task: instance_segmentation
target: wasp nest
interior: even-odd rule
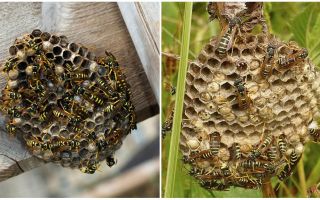
[[[46,161],[56,162],[65,167],[77,168],[86,173],[94,173],[99,166],[100,161],[105,160],[110,167],[115,164],[114,153],[122,144],[123,138],[136,128],[136,122],[134,108],[130,100],[130,91],[125,79],[114,56],[106,51],[106,57],[97,57],[85,47],[79,44],[69,42],[65,36],[58,36],[35,30],[31,33],[17,39],[9,49],[11,57],[7,59],[2,69],[8,77],[8,82],[3,91],[1,99],[2,111],[6,116],[6,127],[9,135],[15,135],[23,140],[32,154]]]
[[[204,48],[196,60],[190,64],[187,72],[181,140],[180,144],[184,161],[192,166],[189,174],[197,178],[202,186],[208,189],[224,190],[231,186],[250,188],[258,188],[265,181],[276,175],[282,181],[291,174],[303,152],[304,144],[310,140],[316,140],[320,137],[314,120],[318,113],[319,84],[316,80],[318,73],[309,59],[307,50],[292,42],[286,43],[266,33],[255,34],[235,29],[242,26],[236,22],[229,19],[228,27],[221,37],[215,37]]]

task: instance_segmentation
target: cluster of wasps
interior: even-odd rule
[[[1,111],[6,117],[6,128],[9,135],[21,138],[25,143],[28,149],[35,155],[47,161],[57,162],[66,167],[79,168],[82,172],[92,174],[99,168],[101,160],[105,160],[108,166],[113,166],[116,162],[114,151],[120,148],[123,138],[136,128],[136,120],[135,109],[130,99],[131,94],[129,84],[125,81],[126,77],[122,72],[116,59],[111,53],[106,51],[106,57],[97,57],[85,47],[79,44],[69,42],[66,36],[58,36],[36,29],[30,33],[16,39],[14,45],[9,48],[10,58],[2,65],[2,70],[8,77],[8,82],[2,92],[1,103]]]
[[[210,149],[199,151],[197,150],[191,151],[189,156],[184,155],[183,161],[193,166],[189,169],[189,174],[200,180],[201,186],[207,189],[222,190],[228,189],[231,185],[241,187],[254,189],[260,187],[265,180],[275,175],[281,180],[284,180],[291,175],[293,170],[300,158],[300,154],[296,153],[295,150],[289,149],[285,137],[282,135],[278,137],[271,136],[267,136],[256,146],[251,146],[241,147],[239,143],[234,143],[231,149],[232,154],[231,159],[235,164],[235,167],[227,164],[228,163],[219,161],[218,155],[220,147],[222,146],[219,132],[210,133]],[[222,162],[215,168],[206,169],[195,166],[205,162]]]
[[[197,139],[187,139],[186,143],[189,148],[188,153],[183,156],[182,161],[192,167],[188,169],[190,175],[196,177],[200,182],[201,186],[207,189],[222,190],[226,190],[231,186],[235,186],[247,188],[258,188],[272,177],[276,176],[282,181],[291,175],[301,156],[304,146],[292,147],[288,140],[284,134],[277,136],[267,133],[263,133],[258,144],[254,145],[241,145],[235,141],[231,148],[227,148],[221,141],[221,134],[215,131],[209,134],[208,139],[202,137],[200,129],[197,135]],[[227,19],[228,24],[223,30],[221,35],[216,44],[215,53],[221,60],[228,56],[228,52],[232,51],[232,47],[236,39],[242,38],[245,42],[245,35],[253,29],[255,24],[263,23],[262,27],[264,27],[263,33],[268,40],[268,46],[263,46],[265,54],[259,65],[261,79],[270,84],[268,80],[272,74],[273,69],[286,71],[285,70],[304,64],[308,56],[308,52],[306,49],[288,45],[290,52],[283,53],[279,51],[280,47],[277,41],[268,34],[263,19],[258,19],[257,15],[251,20],[242,21],[241,16],[237,16]],[[250,97],[246,84],[246,78],[239,75],[234,78],[233,86],[236,99],[237,109],[246,112],[250,115],[256,114],[255,103]],[[315,140],[319,139],[319,131],[317,126],[314,125],[309,128],[309,133]],[[169,131],[172,126],[172,114],[169,119],[163,126],[163,132]],[[207,148],[200,150],[200,143],[209,141]],[[210,19],[216,18],[215,13],[210,9]],[[224,158],[224,153],[220,149],[226,149],[228,157]],[[240,60],[237,65],[238,69],[242,67],[242,63]],[[191,124],[197,127],[195,120]],[[209,7],[213,5],[209,3]]]

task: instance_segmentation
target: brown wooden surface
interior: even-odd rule
[[[159,108],[149,83],[124,22],[118,7],[116,3],[1,3],[0,12],[0,60],[2,63],[8,55],[8,48],[14,41],[16,37],[29,32],[36,28],[53,33],[67,36],[70,41],[81,43],[98,55],[103,55],[105,49],[113,53],[117,58],[123,69],[123,70],[132,89],[133,97],[132,101],[136,108],[138,121],[142,121],[159,113]],[[0,181],[1,181],[43,164],[42,161],[30,155],[17,139],[7,137],[2,118],[0,126]],[[5,78],[0,76],[0,87],[3,88],[6,82]]]
[[[118,4],[124,20],[127,25],[130,34],[145,71],[147,75],[149,81],[153,90],[156,95],[157,101],[160,102],[160,67],[159,69],[160,62],[159,58],[160,52],[160,8],[159,2],[119,2]]]

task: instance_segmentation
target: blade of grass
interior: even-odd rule
[[[297,168],[299,179],[301,191],[301,194],[303,198],[307,198],[307,189],[305,175],[304,166],[303,159],[303,155],[302,155],[299,163],[298,164]]]
[[[181,129],[182,114],[183,106],[184,95],[186,74],[187,70],[188,62],[188,58],[190,38],[191,23],[192,11],[192,2],[186,2],[185,5],[184,18],[182,36],[182,41],[180,55],[181,59],[179,64],[179,68],[177,86],[176,100],[172,131],[169,151],[168,164],[168,169],[166,181],[165,192],[164,198],[169,198],[174,197],[175,180],[175,176],[177,168],[179,144],[180,133]]]
[[[319,176],[318,175],[320,172],[320,159],[319,159],[316,164],[316,166],[315,164],[309,176],[308,177],[307,182],[307,186],[310,187],[311,185],[316,183]]]

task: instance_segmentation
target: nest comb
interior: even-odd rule
[[[252,29],[257,25],[263,23],[263,19],[238,24],[231,22],[236,16],[230,17],[224,16],[227,23],[225,28],[220,37],[214,37],[202,50],[197,59],[190,64],[187,73],[181,138],[180,145],[184,162],[192,165],[189,174],[195,177],[204,188],[218,190],[224,190],[232,186],[248,188],[259,188],[263,182],[275,176],[282,180],[290,176],[303,152],[304,144],[310,140],[319,140],[319,134],[315,120],[319,115],[319,81],[315,80],[320,76],[307,56],[307,51],[293,42],[286,43],[264,31],[257,34],[252,33]],[[208,4],[212,8],[217,8],[211,4]],[[215,15],[219,12],[210,11]]]
[[[31,34],[27,34],[15,40],[14,45],[9,48],[10,56],[3,65],[2,70],[8,77],[8,82],[2,92],[1,101],[1,111],[6,117],[6,127],[9,135],[18,137],[23,141],[32,154],[46,161],[58,163],[65,167],[77,168],[86,173],[94,173],[99,166],[101,161],[105,160],[110,167],[116,162],[113,156],[115,151],[122,145],[122,141],[136,126],[135,110],[130,98],[131,92],[125,76],[122,72],[116,59],[112,54],[106,51],[106,57],[97,57],[84,46],[76,43],[69,43],[66,36],[58,36],[38,30],[33,30]]]

